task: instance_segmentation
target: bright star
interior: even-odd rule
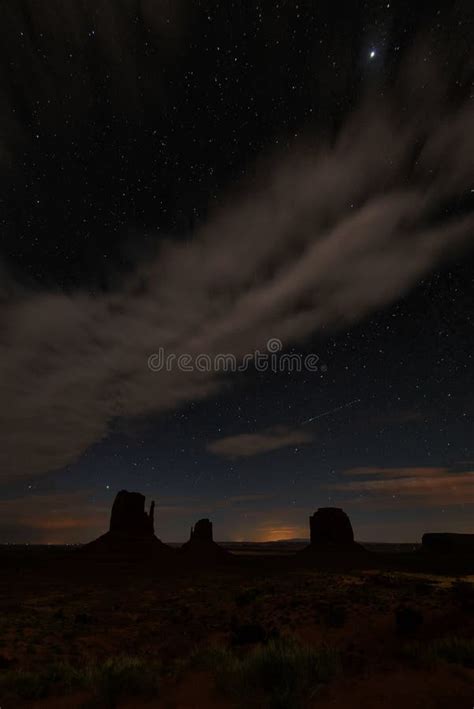
[[[371,59],[375,58],[376,54],[375,50],[372,50],[369,55]]]

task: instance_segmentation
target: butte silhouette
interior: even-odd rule
[[[134,558],[152,555],[170,558],[175,553],[154,534],[154,516],[155,502],[151,503],[149,512],[145,512],[145,496],[140,493],[123,490],[116,495],[112,508],[109,531],[83,547],[82,551],[86,553],[92,553],[104,555],[123,556]]]
[[[189,541],[183,544],[180,551],[187,560],[205,564],[228,561],[232,555],[213,541],[213,527],[212,522],[208,519],[200,519],[191,529]]]
[[[358,563],[370,554],[359,544],[354,541],[353,529],[348,515],[340,508],[327,507],[318,509],[309,519],[310,529],[310,545],[301,551],[297,556],[326,565],[354,563]]]

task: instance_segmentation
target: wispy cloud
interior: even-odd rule
[[[331,490],[346,494],[345,503],[363,503],[365,507],[402,505],[406,507],[426,507],[474,504],[474,471],[461,471],[457,468],[437,467],[414,467],[388,468],[364,467],[344,471],[344,477],[357,478],[330,485]],[[367,478],[361,481],[361,477]]]
[[[418,478],[425,477],[431,478],[438,475],[442,471],[447,470],[438,466],[428,467],[389,467],[361,466],[361,467],[353,468],[343,471],[343,475],[347,477],[370,476],[376,476],[380,478],[401,478],[414,477]]]
[[[309,433],[298,429],[293,430],[283,427],[279,427],[265,432],[257,433],[249,433],[226,437],[210,442],[207,447],[210,452],[223,457],[232,459],[236,458],[249,457],[291,446],[302,445],[313,441],[313,436]]]

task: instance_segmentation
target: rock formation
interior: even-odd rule
[[[189,558],[193,558],[197,561],[202,562],[214,562],[227,559],[231,557],[229,553],[213,541],[213,529],[212,522],[208,519],[201,519],[191,528],[190,539],[181,547],[181,551]]]
[[[352,564],[361,562],[369,554],[363,547],[355,542],[352,526],[349,517],[341,508],[320,508],[309,518],[310,530],[310,545],[300,552],[304,557],[317,560],[324,565]]]
[[[327,544],[352,545],[354,542],[354,536],[352,526],[348,516],[341,508],[320,508],[309,518],[310,528],[310,537],[311,545]]]
[[[154,516],[155,502],[151,503],[149,512],[145,512],[145,496],[140,493],[123,490],[116,495],[112,508],[109,531],[83,548],[84,551],[108,554],[131,556],[135,557],[143,554],[147,555],[152,553],[173,554],[172,550],[155,536],[154,529]]]
[[[202,519],[197,522],[195,526],[191,528],[190,540],[198,540],[204,542],[213,542],[213,529],[212,522],[208,519]]]
[[[149,514],[145,513],[145,496],[137,492],[129,492],[122,489],[117,495],[113,504],[112,508],[109,531],[130,536],[146,536],[154,534],[154,502],[151,503]]]
[[[422,549],[430,552],[444,554],[453,553],[467,555],[474,555],[474,534],[440,533],[425,533],[422,538]]]

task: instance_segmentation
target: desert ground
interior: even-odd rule
[[[105,707],[154,707],[166,709],[223,709],[242,706],[286,709],[310,707],[351,707],[378,708],[421,707],[471,709],[474,702],[474,577],[468,563],[457,567],[452,559],[428,560],[419,550],[372,554],[362,561],[332,565],[304,557],[290,546],[234,547],[232,556],[224,562],[197,563],[179,556],[166,564],[157,559],[90,559],[75,548],[47,547],[3,547],[0,552],[1,573],[0,582],[0,706],[4,709],[16,707],[54,708]]]

